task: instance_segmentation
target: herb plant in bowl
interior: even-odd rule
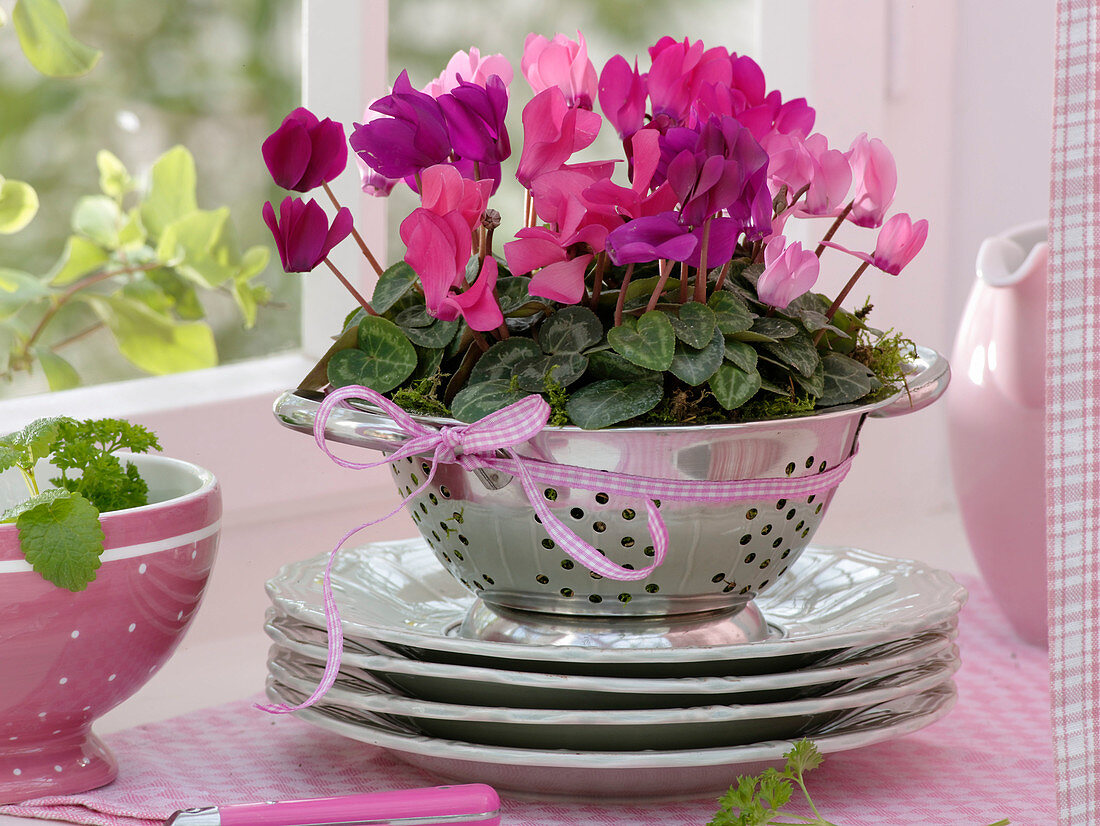
[[[138,690],[172,654],[198,607],[215,554],[220,526],[220,490],[212,474],[190,463],[145,453],[160,446],[152,432],[115,418],[83,422],[60,418],[39,420],[0,440],[0,490],[5,508],[0,526],[0,656],[5,676],[0,682],[0,802],[15,802],[44,795],[77,793],[110,782],[118,771],[112,755],[91,731],[92,722]]]
[[[345,321],[332,348],[299,390],[280,399],[276,413],[286,425],[384,452],[422,534],[448,569],[480,596],[487,613],[470,619],[465,634],[509,638],[498,612],[581,617],[728,616],[785,573],[807,544],[852,460],[863,420],[913,411],[933,401],[948,384],[948,366],[936,353],[872,326],[870,305],[844,307],[852,288],[870,267],[896,277],[925,243],[928,222],[890,211],[896,184],[895,162],[881,141],[860,134],[842,151],[813,130],[815,112],[804,99],[784,100],[749,57],[665,36],[649,49],[649,67],[616,55],[597,73],[583,39],[530,35],[519,64],[535,95],[522,111],[523,139],[514,173],[524,190],[522,203],[500,205],[523,219],[513,238],[500,244],[495,194],[513,151],[505,119],[513,70],[503,57],[458,52],[442,75],[418,92],[404,72],[349,135],[370,193],[409,185],[421,202],[401,223],[404,258],[384,271],[354,231],[351,213],[337,204],[331,223],[320,204],[292,197],[263,209],[286,271],[307,272],[323,263],[346,283],[326,255],[351,234],[379,274],[370,301],[352,289],[359,306]],[[266,141],[262,151],[276,182],[298,192],[324,186],[347,165],[343,126],[299,108]],[[835,297],[812,292],[824,256],[852,263],[851,277]],[[614,132],[623,154],[607,161],[579,157],[602,129]],[[832,240],[842,227],[865,231],[854,252]]]

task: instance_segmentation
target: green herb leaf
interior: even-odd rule
[[[109,254],[98,245],[81,236],[73,235],[67,240],[65,249],[58,261],[45,277],[47,281],[57,286],[66,286],[103,267],[109,260]]]
[[[578,426],[585,429],[599,429],[643,415],[658,405],[663,397],[663,386],[660,382],[638,381],[629,383],[613,380],[604,380],[586,386],[571,395],[566,407],[570,419]]]
[[[656,309],[645,313],[639,318],[625,317],[621,325],[608,331],[608,342],[614,350],[631,362],[641,367],[664,372],[670,368],[675,352],[675,335],[671,324],[666,314]]]
[[[116,455],[119,451],[142,453],[161,449],[157,437],[147,428],[119,419],[107,419],[79,421],[68,419],[60,422],[57,441],[52,450],[52,463],[63,475],[50,481],[58,487],[82,495],[102,512],[106,512],[140,506],[147,503],[148,488],[135,466]],[[70,471],[79,471],[79,476],[69,476]]]
[[[21,548],[25,557],[35,571],[54,584],[72,591],[81,591],[95,578],[103,548],[104,535],[95,506],[79,494],[64,491],[61,495],[42,495],[42,499],[19,515],[16,521]]]
[[[150,191],[141,206],[140,212],[142,221],[151,234],[158,238],[167,226],[197,209],[195,164],[191,154],[184,146],[177,146],[164,153],[152,166]]]
[[[117,202],[121,202],[124,196],[134,188],[134,183],[124,165],[114,154],[105,149],[98,152],[96,158],[99,175],[99,183],[103,194],[113,199]]]

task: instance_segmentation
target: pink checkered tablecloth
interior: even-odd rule
[[[1100,323],[1100,39],[1100,6],[1091,0],[1059,0],[1058,9],[1050,226],[1051,256],[1048,296],[1046,485],[1047,489],[1049,622],[1051,658],[1051,709],[1058,774],[1058,812],[1062,826],[1100,825],[1100,533]]]
[[[1008,816],[1016,826],[1038,826],[1055,822],[1053,757],[1051,743],[1046,653],[1017,641],[980,581],[964,580],[973,594],[961,617],[959,642],[964,664],[958,675],[959,702],[945,720],[901,740],[825,757],[825,764],[808,775],[809,787],[824,817],[843,826],[962,824],[980,826]],[[48,798],[0,808],[0,813],[113,826],[142,826],[164,820],[173,810],[195,805],[324,796],[435,785],[438,780],[380,750],[315,729],[294,718],[258,713],[247,699],[105,737],[120,760],[120,779],[102,789],[66,798]],[[684,802],[604,806],[563,802],[514,800],[505,798],[504,823],[534,826],[706,824],[717,810],[714,798]]]

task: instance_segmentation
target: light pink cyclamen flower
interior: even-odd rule
[[[594,67],[588,57],[586,42],[582,34],[578,30],[578,41],[573,41],[561,34],[556,34],[552,40],[547,40],[544,36],[532,33],[526,37],[520,68],[535,94],[553,87],[561,89],[569,106],[591,110],[597,97],[597,75]]]
[[[800,242],[795,242],[787,246],[785,237],[780,235],[773,238],[765,248],[765,268],[757,282],[757,293],[760,300],[764,303],[777,308],[784,308],[794,299],[810,290],[816,282],[819,272],[819,260],[812,251],[803,250]]]
[[[508,60],[501,54],[482,56],[476,47],[471,47],[469,52],[459,51],[454,54],[439,77],[432,80],[422,91],[436,98],[452,91],[459,86],[459,79],[484,87],[489,77],[496,75],[503,81],[505,87],[509,86],[513,78],[513,69]]]
[[[786,134],[772,133],[765,138],[763,145],[769,156],[768,178],[773,194],[778,193],[781,186],[786,185],[789,199],[808,184],[809,188],[793,212],[800,217],[836,216],[841,211],[851,186],[852,174],[847,156],[841,151],[828,148],[827,139],[818,132],[804,139],[800,134]]]
[[[847,219],[859,226],[874,228],[882,225],[886,213],[893,201],[897,183],[896,165],[893,156],[880,139],[868,139],[866,133],[861,133],[853,142],[847,154],[853,175],[853,208]]]
[[[928,221],[924,219],[913,222],[907,213],[898,213],[890,218],[882,227],[879,233],[874,252],[870,254],[850,250],[832,242],[826,242],[826,245],[847,253],[862,260],[891,275],[898,275],[901,271],[921,250],[926,240],[928,231]]]

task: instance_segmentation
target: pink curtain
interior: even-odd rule
[[[1051,707],[1058,786],[1057,799],[1061,825],[1100,824],[1100,517],[1100,142],[1098,89],[1100,85],[1100,6],[1090,0],[1060,0],[1058,8],[1050,229],[1052,249],[1047,348],[1047,494]]]

